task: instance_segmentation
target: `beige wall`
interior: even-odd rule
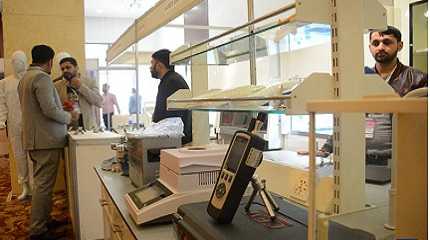
[[[23,50],[31,63],[31,49],[34,45],[41,44],[46,44],[52,47],[58,53],[64,51],[68,52],[78,60],[82,73],[85,73],[84,50],[84,0],[64,0],[60,1],[46,0],[29,1],[27,0],[3,0],[3,7],[4,46],[5,54],[5,72],[7,76],[11,72],[10,57],[13,52],[17,50]],[[55,63],[52,76],[55,77],[59,75],[59,67]]]

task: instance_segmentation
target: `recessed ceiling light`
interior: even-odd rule
[[[104,11],[102,9],[98,9],[95,11],[99,14],[103,13]]]

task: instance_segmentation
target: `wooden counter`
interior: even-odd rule
[[[174,229],[172,224],[167,224],[143,226],[137,225],[135,223],[129,214],[124,198],[125,194],[136,189],[131,183],[128,177],[121,176],[120,174],[101,170],[101,168],[96,167],[95,170],[99,178],[101,185],[101,196],[100,203],[103,207],[104,223],[104,239],[118,239],[127,240],[131,239],[158,240],[176,240]]]

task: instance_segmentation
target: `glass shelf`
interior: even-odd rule
[[[290,96],[286,95],[280,95],[282,96],[260,97],[251,97],[229,98],[192,98],[172,99],[168,99],[168,110],[184,110],[184,109],[200,111],[219,112],[219,111],[242,112],[259,112],[270,113],[287,114],[288,106],[287,102]]]
[[[255,41],[256,53],[256,57],[267,56],[268,52],[268,37],[278,39],[280,34],[284,36],[286,29],[285,25],[289,24],[289,30],[293,31],[298,27],[306,24],[303,23],[293,22],[295,15],[295,3],[285,6],[253,22],[245,24],[195,45],[181,48],[175,51],[171,55],[171,61],[173,65],[186,65],[191,64],[191,59],[199,55],[206,54],[206,61],[200,63],[206,65],[226,65],[242,61],[249,60],[250,41]],[[193,64],[200,64],[194,61]],[[249,31],[251,27],[253,30]]]
[[[227,106],[223,106],[213,107],[207,106],[197,107],[199,106],[193,107],[189,107],[185,109],[194,111],[211,112],[256,112],[256,113],[260,112],[264,113],[281,114],[288,114],[288,112],[287,108],[278,108],[270,106],[242,106],[244,107],[238,106],[231,106],[225,105]],[[176,108],[172,107],[174,108],[168,108],[168,110],[183,110],[186,108]]]

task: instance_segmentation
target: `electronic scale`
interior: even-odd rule
[[[160,157],[160,178],[140,188],[125,195],[126,204],[130,214],[134,221],[138,224],[171,221],[169,215],[175,213],[178,207],[183,204],[204,201],[208,201],[218,177],[223,160],[229,145],[207,145],[209,146],[172,149],[167,149],[161,150]]]

